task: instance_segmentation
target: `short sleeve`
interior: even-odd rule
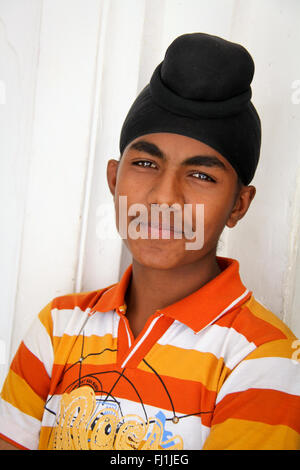
[[[31,449],[38,449],[39,437],[44,409],[50,386],[50,380],[53,363],[53,352],[51,306],[51,301],[40,313],[31,326],[20,345],[13,359],[8,373],[2,389],[0,403],[0,436],[20,448]]]

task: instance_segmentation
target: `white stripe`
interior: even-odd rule
[[[96,312],[90,316],[88,315],[89,309],[82,311],[78,306],[73,309],[52,309],[53,329],[53,335],[57,337],[61,337],[65,334],[71,336],[75,336],[81,333],[84,327],[84,336],[90,336],[94,335],[103,336],[110,333],[113,337],[117,337],[118,333],[119,317],[114,311],[104,312],[106,313]]]
[[[192,350],[204,353],[211,353],[218,359],[223,357],[226,367],[231,369],[251,352],[256,349],[256,345],[245,338],[246,337],[234,329],[217,325],[211,325],[210,328],[203,330],[196,334],[189,328],[185,325],[175,320],[174,322],[161,338],[156,342],[163,346],[167,345],[176,347],[181,349]]]
[[[119,316],[113,311],[103,313],[99,312],[95,312],[89,319],[84,327],[84,336],[86,337],[90,336],[95,335],[102,337],[109,333],[113,338],[117,337],[118,331],[119,320]]]
[[[0,399],[0,431],[3,435],[26,448],[31,450],[35,450],[38,448],[39,440],[39,436],[41,425],[40,421],[22,412],[9,403],[2,399]]]
[[[127,326],[126,321],[124,317],[122,317],[124,322],[127,334],[128,340],[128,346],[130,349],[132,342],[131,344],[131,340],[129,332]]]
[[[215,403],[219,403],[227,394],[245,391],[252,388],[277,390],[286,393],[296,395],[300,395],[300,364],[292,361],[293,359],[276,357],[265,357],[263,358],[244,360],[229,376],[221,388]]]
[[[49,377],[51,377],[52,370],[54,358],[52,342],[46,329],[39,319],[40,318],[36,318],[33,322],[31,326],[30,331],[25,335],[24,339],[24,343],[28,350],[42,362],[46,370]]]
[[[56,421],[59,414],[60,406],[60,402],[62,395],[60,394],[56,394],[54,395],[48,395],[45,405],[44,412],[42,420],[42,426],[45,427],[45,426],[50,427],[55,427],[56,425]]]
[[[88,314],[84,312],[78,307],[74,307],[74,309],[58,309],[56,308],[52,309],[51,313],[53,321],[53,336],[61,337],[65,334],[72,336],[78,334],[85,322]]]
[[[142,337],[141,338],[136,344],[135,346],[128,355],[121,366],[121,368],[125,367],[125,366],[129,360],[137,350],[150,333],[153,328],[155,324],[163,315],[164,314],[161,314],[153,320]]]

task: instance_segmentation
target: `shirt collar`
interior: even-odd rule
[[[184,324],[198,332],[213,322],[222,315],[232,309],[237,307],[243,303],[251,296],[252,292],[248,291],[242,282],[239,273],[239,265],[238,261],[234,259],[216,256],[216,258],[221,270],[220,274],[193,293],[182,299],[164,308],[160,309],[160,312]],[[132,275],[132,263],[126,270],[118,283],[106,289],[92,310],[100,312],[115,310],[122,314],[126,314],[125,294]]]

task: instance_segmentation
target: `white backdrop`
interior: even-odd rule
[[[261,116],[263,128],[263,139],[260,165],[252,183],[257,187],[257,194],[246,216],[235,229],[224,229],[219,254],[239,259],[243,281],[262,303],[283,319],[300,335],[300,256],[299,249],[300,221],[300,143],[299,139],[300,107],[300,4],[299,0],[154,0],[0,0],[0,205],[1,209],[0,270],[1,292],[0,331],[0,383],[2,381],[10,360],[30,323],[44,305],[55,296],[77,291],[97,289],[117,281],[130,260],[119,239],[101,241],[96,228],[108,222],[99,208],[101,204],[112,202],[106,181],[106,164],[109,158],[118,156],[119,133],[124,118],[133,100],[149,79],[171,41],[180,34],[198,31],[219,35],[245,45],[255,60],[256,70],[253,86],[253,101]]]

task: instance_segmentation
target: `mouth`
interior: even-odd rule
[[[140,229],[142,234],[148,235],[148,238],[155,239],[161,238],[168,239],[174,238],[174,237],[178,239],[183,237],[183,231],[173,225],[168,225],[158,224],[150,223],[152,222],[144,223],[140,222]]]

